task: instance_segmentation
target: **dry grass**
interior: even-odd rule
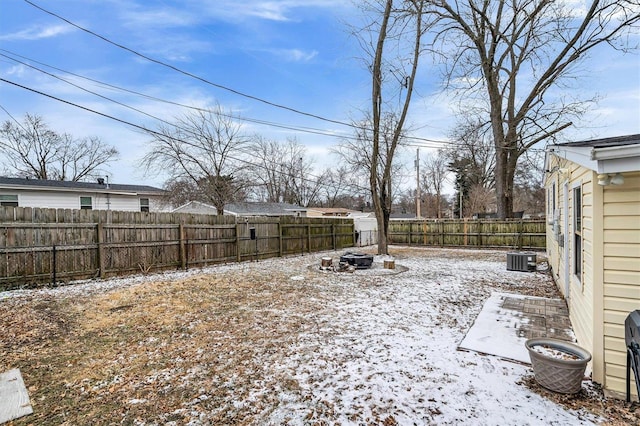
[[[282,395],[300,392],[300,383],[274,368],[300,338],[322,328],[324,336],[338,331],[309,320],[315,310],[325,309],[326,292],[315,280],[294,281],[282,271],[252,269],[245,271],[237,269],[171,281],[140,284],[101,293],[66,298],[53,296],[9,299],[0,302],[0,371],[20,367],[32,400],[34,414],[14,421],[14,425],[143,424],[182,424],[199,419],[203,424],[257,424],[279,405]],[[321,419],[332,418],[334,409],[329,402],[308,407],[306,424],[326,424]],[[628,421],[631,410],[597,411],[613,423]],[[392,415],[375,411],[368,424],[397,425]],[[549,295],[555,291],[548,287],[522,287],[523,294]],[[586,407],[607,404],[593,396],[584,395],[575,403]],[[411,249],[397,250],[397,259],[416,255]],[[532,389],[547,396],[533,384]],[[436,257],[437,250],[428,253]],[[498,290],[501,283],[493,283]]]
[[[253,415],[267,409],[276,392],[267,393],[251,407],[234,407],[233,398],[248,398],[254,384],[274,379],[263,374],[265,354],[277,358],[307,324],[302,322],[303,316],[283,316],[294,304],[298,312],[314,308],[313,304],[300,299],[301,294],[309,295],[314,290],[299,283],[287,285],[288,278],[269,273],[264,275],[226,274],[219,276],[199,276],[181,281],[139,285],[100,295],[72,300],[50,300],[34,303],[4,303],[0,305],[0,328],[11,331],[0,337],[1,371],[17,366],[21,369],[31,395],[35,414],[15,424],[70,424],[129,423],[149,418],[181,422],[198,416],[196,412],[216,412],[216,416],[207,418],[215,423],[251,423]],[[285,381],[277,385],[293,387],[297,385]]]

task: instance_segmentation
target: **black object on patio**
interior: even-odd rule
[[[362,253],[357,253],[347,252],[340,257],[340,263],[347,263],[356,267],[356,269],[365,269],[370,268],[373,262],[373,255],[369,255]]]
[[[640,400],[640,310],[635,310],[628,315],[625,321],[625,343],[627,347],[627,360],[626,383],[626,398],[627,402],[630,402],[630,372],[633,370],[639,402]]]

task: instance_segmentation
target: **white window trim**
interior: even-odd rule
[[[584,197],[584,189],[583,180],[578,180],[580,181],[573,182],[571,186],[571,202],[570,207],[572,214],[570,223],[571,229],[571,245],[572,253],[571,260],[572,264],[571,271],[571,276],[573,277],[581,284],[583,283],[584,267],[584,231],[583,233],[584,225],[583,213],[584,207],[583,203]],[[580,268],[579,275],[576,271],[576,226],[577,222],[576,207],[576,200],[575,195],[578,188],[580,189],[580,233],[579,231],[580,239]]]
[[[3,193],[5,194],[0,194],[0,195],[4,196],[8,196],[15,197],[15,200],[0,200],[0,202],[16,202],[20,207],[20,196],[19,194],[15,194]]]
[[[79,199],[79,203],[81,211],[83,208],[82,198],[89,198],[91,202],[91,208],[86,208],[83,210],[93,210],[94,208],[94,197],[90,196],[80,196]]]

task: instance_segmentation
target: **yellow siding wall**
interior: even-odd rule
[[[602,356],[598,357],[594,352],[594,308],[594,252],[593,248],[594,228],[600,220],[594,220],[594,184],[595,174],[590,170],[563,159],[552,157],[550,164],[551,170],[557,170],[548,176],[545,185],[547,189],[547,204],[551,198],[549,193],[555,181],[557,216],[561,234],[556,238],[553,224],[547,222],[547,253],[557,286],[567,300],[573,329],[579,344],[593,354],[593,363],[602,362]],[[579,186],[582,188],[582,273],[579,277],[574,274],[574,236],[573,189]],[[547,205],[547,215],[552,215],[551,210]],[[569,237],[565,241],[565,234]],[[568,257],[568,264],[564,263]],[[556,169],[562,169],[563,173]],[[565,204],[565,194],[567,199]]]
[[[570,284],[568,304],[572,326],[579,344],[593,354],[593,365],[602,361],[602,357],[594,352],[594,273],[594,246],[594,221],[594,173],[590,170],[574,164],[571,168],[568,187],[569,205],[568,217],[569,221],[568,231],[569,235],[568,251],[569,255],[569,280]],[[581,187],[582,197],[582,273],[578,276],[574,274],[574,191],[575,187]]]
[[[546,212],[547,217],[546,236],[547,257],[553,274],[553,277],[563,295],[566,297],[565,290],[563,254],[562,242],[564,231],[564,210],[562,196],[562,191],[563,183],[566,179],[565,175],[558,172],[557,170],[565,166],[567,161],[552,155],[550,158],[549,169],[555,171],[548,174],[545,181],[547,209]],[[559,227],[557,235],[555,231],[555,226]],[[558,224],[554,226],[554,219],[557,219]],[[552,203],[555,198],[555,211]]]
[[[611,391],[622,393],[626,391],[626,349],[624,339],[624,321],[630,312],[640,308],[640,173],[624,173],[624,185],[610,185],[603,187],[603,218],[604,298],[603,302],[604,316],[604,355],[606,379],[605,388]]]

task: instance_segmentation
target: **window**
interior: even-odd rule
[[[18,207],[18,195],[0,195],[0,206],[14,207]]]
[[[140,198],[140,211],[143,212],[149,212],[149,199],[147,198]]]
[[[581,280],[582,264],[582,201],[581,186],[573,188],[573,204],[574,218],[573,222],[574,232],[574,251],[573,255],[574,265],[573,271],[577,278]]]
[[[80,197],[80,207],[81,209],[92,210],[92,197]]]

